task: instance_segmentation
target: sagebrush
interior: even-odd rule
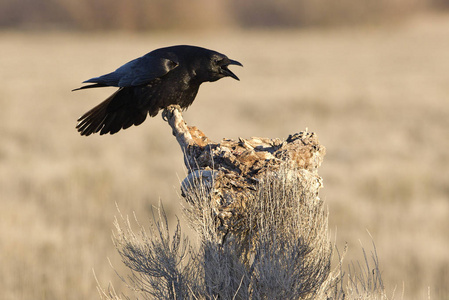
[[[141,299],[387,299],[380,274],[378,259],[374,251],[371,263],[366,255],[364,264],[355,263],[350,266],[346,281],[341,257],[338,266],[331,270],[333,250],[328,231],[328,216],[323,201],[317,197],[313,182],[299,170],[292,170],[284,167],[277,172],[269,174],[259,183],[257,196],[248,200],[249,218],[246,222],[248,229],[244,238],[218,238],[217,221],[213,204],[210,200],[210,190],[198,181],[195,193],[190,194],[190,204],[185,205],[185,215],[199,236],[200,245],[196,250],[182,234],[179,219],[174,232],[170,233],[166,215],[161,205],[153,211],[153,222],[147,230],[137,222],[140,231],[135,232],[128,218],[121,217],[115,221],[116,232],[114,239],[118,252],[131,273],[124,281]],[[107,289],[99,288],[104,299],[120,299],[129,297],[118,295],[111,286]]]

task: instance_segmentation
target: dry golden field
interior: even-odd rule
[[[142,224],[148,221],[151,206],[160,199],[172,217],[179,212],[179,179],[184,177],[182,155],[169,127],[159,116],[112,136],[81,137],[74,128],[77,117],[107,97],[114,89],[69,92],[84,80],[113,70],[120,65],[155,48],[176,44],[194,44],[217,50],[243,63],[245,68],[233,68],[242,81],[227,79],[203,85],[194,104],[184,115],[189,124],[198,126],[212,139],[258,136],[283,138],[307,128],[317,133],[327,152],[320,174],[325,184],[322,194],[329,208],[330,227],[340,249],[347,241],[349,248],[345,263],[361,258],[360,241],[368,250],[372,248],[368,230],[374,238],[387,291],[397,299],[421,299],[427,299],[429,288],[431,299],[449,299],[449,16],[421,16],[403,23],[382,27],[288,31],[257,31],[206,33],[178,33],[150,32],[142,34],[112,33],[105,34],[0,32],[0,77],[2,84],[0,93],[0,299],[98,299],[93,269],[103,287],[112,282],[118,291],[128,292],[109,264],[108,257],[122,275],[125,271],[110,239],[117,205],[124,214],[136,213]]]

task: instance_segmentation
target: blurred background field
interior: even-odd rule
[[[245,68],[233,68],[242,81],[227,79],[202,86],[194,105],[183,115],[189,124],[198,126],[213,140],[254,136],[286,138],[290,134],[307,129],[316,133],[328,152],[320,170],[325,186],[321,194],[329,208],[330,226],[340,249],[349,244],[346,263],[361,258],[360,242],[370,250],[369,231],[374,238],[387,291],[399,300],[404,289],[404,299],[426,299],[430,287],[431,299],[449,299],[449,118],[449,15],[443,11],[449,4],[444,1],[366,1],[364,6],[355,1],[341,1],[338,7],[327,1],[280,1],[276,7],[269,1],[199,1],[190,7],[185,1],[135,1],[125,7],[122,1],[56,1],[50,5],[40,1],[13,0],[0,2],[0,77],[2,84],[0,91],[0,293],[0,299],[94,299],[98,297],[92,268],[104,287],[110,280],[119,291],[128,292],[109,264],[108,257],[120,273],[124,272],[111,240],[116,203],[124,215],[135,212],[141,223],[149,222],[150,208],[161,199],[171,218],[180,214],[179,181],[185,174],[181,153],[168,125],[159,116],[113,136],[80,137],[74,128],[77,117],[110,95],[114,89],[69,92],[86,79],[109,72],[124,63],[159,47],[177,44],[193,44],[217,50],[243,63]]]

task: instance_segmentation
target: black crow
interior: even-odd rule
[[[108,133],[113,134],[121,129],[125,129],[133,125],[139,125],[145,120],[148,114],[152,117],[156,116],[160,110],[172,105],[179,105],[183,110],[191,105],[195,98],[201,83],[209,81],[213,82],[225,77],[231,77],[240,80],[233,72],[228,69],[229,64],[243,66],[240,62],[233,60],[218,52],[195,46],[181,45],[157,49],[141,57],[128,62],[111,73],[84,81],[83,83],[94,83],[74,90],[111,86],[120,88],[104,101],[80,117],[76,128],[83,135],[88,135],[99,132],[100,135]]]

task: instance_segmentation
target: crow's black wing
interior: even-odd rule
[[[113,72],[97,77],[92,78],[83,82],[84,83],[95,83],[75,90],[90,88],[110,86],[121,87],[131,87],[145,84],[155,79],[163,76],[178,66],[178,62],[168,59],[152,55],[149,53],[141,57],[133,60],[120,67]]]
[[[163,76],[178,66],[178,62],[173,61],[165,58],[160,58],[148,55],[142,57],[132,61],[116,70],[116,71],[123,74],[118,83],[118,87],[123,87],[136,86],[140,85],[145,84],[155,79]]]

